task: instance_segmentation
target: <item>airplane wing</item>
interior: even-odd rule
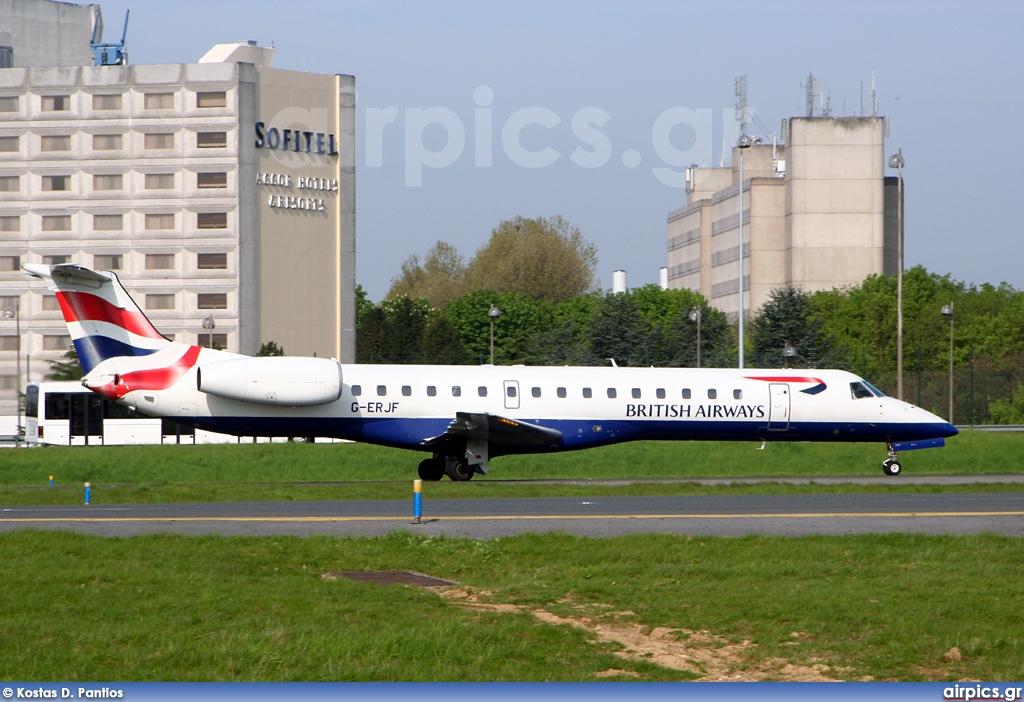
[[[429,447],[439,447],[456,441],[487,441],[493,454],[504,453],[501,449],[549,447],[562,438],[562,432],[554,429],[524,422],[488,413],[467,413],[459,412],[443,434],[424,440],[421,445]]]

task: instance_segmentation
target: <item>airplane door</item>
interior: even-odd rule
[[[504,383],[504,405],[506,409],[520,409],[519,389],[519,385],[518,381],[510,380],[506,380]]]
[[[772,383],[769,385],[770,393],[770,405],[768,426],[768,430],[777,431],[784,431],[788,429],[790,418],[790,389],[788,383]]]

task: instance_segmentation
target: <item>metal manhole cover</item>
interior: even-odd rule
[[[369,582],[383,585],[402,584],[418,587],[444,587],[456,585],[457,583],[406,570],[386,570],[382,571],[340,571],[324,573],[322,577],[328,580],[335,580],[340,577],[359,582]]]

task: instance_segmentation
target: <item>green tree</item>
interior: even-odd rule
[[[384,300],[381,305],[386,321],[380,339],[379,351],[381,362],[403,364],[423,363],[422,339],[427,325],[427,318],[430,310],[429,305],[425,300],[402,296]]]
[[[279,346],[273,341],[269,341],[263,343],[256,355],[257,357],[284,356],[285,354],[284,348]]]
[[[472,291],[445,306],[444,312],[458,333],[460,339],[476,362],[487,362],[489,357],[490,337],[490,319],[487,313],[493,303],[502,313],[494,322],[495,364],[534,363],[536,351],[534,341],[537,334],[550,328],[552,320],[552,305],[529,297],[523,294],[510,292],[500,293],[488,290]]]
[[[502,222],[493,231],[487,244],[478,250],[466,269],[466,289],[519,293],[535,299],[555,303],[571,299],[588,291],[593,285],[597,261],[596,247],[585,240],[579,230],[562,217],[529,219],[519,216]]]
[[[759,309],[750,324],[751,338],[759,366],[768,368],[793,367],[831,367],[837,359],[832,340],[825,330],[822,322],[814,313],[810,295],[790,285],[772,290],[766,303]],[[795,355],[787,358],[782,354],[787,345],[795,350]]]
[[[47,376],[47,380],[62,381],[76,381],[82,379],[85,374],[84,370],[81,365],[76,348],[72,345],[66,353],[61,357],[63,360],[49,361],[50,372]]]
[[[457,331],[448,318],[442,313],[435,312],[430,317],[423,335],[421,346],[424,357],[424,362],[434,364],[461,365],[475,362],[470,353],[460,339]]]
[[[427,253],[422,263],[417,255],[410,256],[402,265],[400,274],[394,278],[386,299],[397,297],[424,298],[434,309],[440,309],[451,300],[461,296],[465,289],[466,265],[454,246],[439,240]]]

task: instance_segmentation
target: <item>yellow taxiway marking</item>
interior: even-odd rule
[[[971,511],[967,512],[881,512],[801,513],[672,514],[612,515],[521,515],[425,516],[432,521],[554,520],[641,519],[749,519],[872,517],[880,518],[1024,516],[1024,511]],[[237,522],[362,522],[405,521],[413,517],[405,516],[341,516],[329,517],[317,516],[295,517],[41,517],[37,518],[27,517],[0,518],[0,523],[11,522]]]

